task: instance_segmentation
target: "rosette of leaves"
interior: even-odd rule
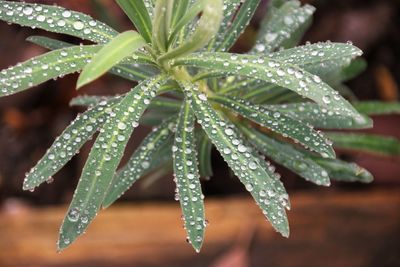
[[[347,163],[335,158],[334,146],[384,154],[399,155],[400,147],[398,140],[386,137],[344,133],[323,134],[320,130],[360,129],[372,127],[372,120],[366,115],[395,113],[400,111],[400,105],[375,102],[351,104],[345,97],[349,92],[342,83],[363,70],[364,62],[358,58],[363,53],[350,43],[319,43],[296,46],[309,25],[315,10],[310,4],[302,6],[299,1],[272,0],[254,46],[247,54],[237,54],[228,52],[249,23],[261,0],[155,0],[115,0],[133,23],[135,29],[120,33],[109,26],[84,14],[55,6],[6,1],[0,1],[0,19],[7,22],[73,36],[94,43],[87,45],[76,45],[41,36],[32,36],[27,40],[52,51],[0,72],[0,96],[11,95],[50,80],[76,72],[81,72],[77,84],[78,89],[108,72],[133,82],[133,89],[120,96],[83,96],[72,100],[71,105],[87,106],[87,110],[76,118],[55,141],[40,161],[28,172],[23,185],[24,190],[33,190],[51,177],[67,163],[93,135],[98,132],[60,231],[58,249],[64,249],[83,233],[102,207],[110,206],[141,177],[150,173],[173,169],[176,183],[176,197],[180,202],[188,240],[198,252],[203,242],[206,224],[200,176],[212,176],[210,157],[213,145],[217,149],[234,173],[244,185],[273,227],[285,237],[290,235],[286,212],[290,207],[289,197],[273,165],[265,160],[265,156],[318,185],[329,186],[330,180],[372,182],[372,176],[369,172],[353,163]],[[156,126],[133,154],[126,165],[117,170],[127,144],[134,130],[139,124]]]

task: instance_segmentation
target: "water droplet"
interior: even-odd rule
[[[66,10],[62,12],[62,16],[65,18],[68,18],[72,16],[70,15],[72,15],[70,11]]]
[[[25,6],[23,9],[23,14],[28,15],[28,16],[32,14],[33,13],[33,9],[32,7],[28,5],[29,6]]]
[[[84,27],[84,26],[83,22],[78,20],[79,21],[75,21],[73,24],[74,29],[78,30],[82,30]]]
[[[119,122],[117,127],[119,128],[117,129],[124,130],[128,127],[127,126],[125,123],[121,122]]]
[[[142,168],[144,169],[148,169],[150,167],[150,163],[147,161],[143,161],[141,164]]]
[[[325,95],[324,97],[323,95],[322,101],[326,104],[330,104],[331,103],[331,99],[330,96]]]
[[[72,222],[77,222],[80,216],[80,212],[78,208],[74,208],[70,210],[67,216],[68,220]]]

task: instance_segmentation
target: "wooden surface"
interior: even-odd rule
[[[0,213],[0,267],[23,266],[170,266],[176,267],[183,266],[230,266],[246,267],[261,266],[316,266],[333,267],[376,266],[385,267],[400,266],[400,190],[357,192],[337,192],[327,189],[321,192],[299,193],[292,195],[292,209],[289,213],[291,228],[291,236],[288,240],[281,237],[273,231],[251,199],[247,198],[237,198],[213,200],[206,200],[206,213],[210,223],[206,233],[206,242],[200,254],[196,254],[186,242],[181,220],[178,203],[157,203],[122,205],[103,211],[88,230],[87,234],[63,253],[57,255],[55,247],[59,225],[67,207],[58,207],[42,209],[22,209]]]

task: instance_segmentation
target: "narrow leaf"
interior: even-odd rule
[[[302,7],[299,1],[288,1],[273,12],[270,16],[266,16],[262,24],[256,44],[253,51],[254,53],[258,52],[259,53],[268,54],[280,48],[288,48],[296,45],[298,41],[310,23],[313,14],[316,9],[308,4]]]
[[[190,0],[175,0],[174,3],[174,11],[172,15],[171,25],[172,29],[178,22],[186,13],[188,9],[190,4]]]
[[[241,5],[241,0],[230,0],[228,1],[224,1],[223,18],[221,25],[218,32],[208,46],[208,51],[212,51],[214,47],[215,44],[220,44],[223,40],[228,29],[231,27],[235,17]]]
[[[25,177],[23,186],[24,190],[33,190],[38,186],[48,180],[66,164],[70,161],[73,156],[78,153],[81,148],[95,133],[104,123],[111,112],[113,107],[117,104],[120,99],[118,98],[114,98],[107,101],[100,101],[96,106],[77,116],[77,117],[63,132],[55,141],[40,161],[30,171]]]
[[[132,58],[125,58],[122,62],[111,69],[110,73],[131,81],[138,81],[143,80],[156,75],[160,72],[153,64],[152,60],[146,55],[137,51]],[[26,39],[33,43],[51,50],[59,49],[67,47],[72,46],[72,44],[57,40],[42,36],[32,36]]]
[[[164,77],[161,76],[141,83],[125,96],[118,105],[114,107],[112,116],[105,124],[102,128],[90,153],[84,168],[73,198],[60,230],[58,245],[59,250],[65,249],[79,236],[84,233],[89,224],[95,217],[104,199],[106,193],[111,183],[116,169],[122,157],[128,141],[134,129],[137,125],[140,117],[150,102]]]
[[[358,58],[354,60],[348,66],[343,69],[342,68],[340,80],[344,82],[352,79],[356,77],[366,70],[367,66],[367,63],[365,59],[361,58]]]
[[[115,0],[118,4],[133,23],[140,34],[145,39],[147,43],[151,43],[152,22],[144,1],[142,0]]]
[[[192,111],[188,102],[185,102],[182,106],[175,135],[175,140],[173,148],[174,166],[174,170],[176,185],[176,192],[180,202],[184,220],[184,224],[188,237],[189,242],[198,253],[200,251],[204,238],[205,224],[206,226],[205,219],[203,198],[200,181],[200,177],[198,169],[198,163],[195,143],[194,126],[194,116]]]
[[[161,56],[158,60],[162,62],[163,61],[185,55],[198,50],[206,45],[214,36],[217,33],[222,20],[223,12],[223,0],[214,0],[205,2],[202,16],[199,21],[197,27],[195,31],[186,42],[174,49]]]
[[[183,86],[187,97],[199,123],[212,141],[230,167],[251,194],[275,229],[284,236],[289,236],[289,229],[285,210],[284,207],[288,204],[283,199],[274,183],[275,176],[271,174],[260,165],[259,159],[252,156],[248,151],[248,147],[243,144],[234,127],[223,119],[214,111],[197,86],[189,83],[184,83]]]
[[[244,127],[239,128],[245,133],[251,143],[256,147],[264,154],[271,159],[296,173],[305,179],[318,185],[330,186],[330,181],[327,171],[320,166],[311,159],[298,151],[291,145],[277,140],[266,135],[254,129]]]
[[[73,11],[68,10],[57,6],[26,3],[22,2],[0,1],[0,20],[33,28],[43,29],[49,32],[53,32],[65,34],[77,37],[86,40],[92,41],[96,43],[106,43],[119,33],[107,25],[92,18],[88,15]]]
[[[81,95],[83,96],[78,96],[72,99],[69,104],[71,106],[78,106],[89,107],[94,106],[103,101],[108,101],[113,97],[109,96],[105,96],[87,95]]]
[[[144,46],[145,42],[142,38],[137,32],[133,31],[128,31],[118,35],[102,48],[92,59],[90,63],[86,65],[79,77],[77,84],[77,88],[80,88],[98,78],[124,59],[130,56],[138,49]]]
[[[331,145],[331,142],[324,137],[321,133],[316,131],[310,126],[286,116],[278,111],[272,111],[257,105],[237,99],[220,96],[215,96],[210,99],[218,103],[219,103],[238,114],[263,126],[286,137],[288,137],[317,152],[326,157],[335,157],[335,153]]]
[[[152,130],[152,131],[142,142],[131,157],[126,165],[119,170],[114,177],[103,202],[103,207],[106,208],[110,206],[128,190],[137,180],[148,172],[155,163],[162,160],[158,152],[167,141],[172,134],[172,131],[175,127],[176,117],[173,117],[164,122]]]
[[[209,69],[224,71],[230,75],[241,75],[261,80],[272,83],[291,90],[303,96],[313,100],[322,106],[330,110],[335,111],[346,116],[360,117],[361,115],[353,108],[349,102],[342,97],[333,89],[322,81],[318,76],[310,74],[294,65],[267,58],[261,58],[257,56],[252,56],[224,53],[198,53],[182,58],[175,59],[174,65],[186,65]]]
[[[213,45],[213,49],[210,51],[228,51],[232,47],[239,37],[247,27],[261,0],[245,0],[237,13],[235,18],[231,24],[231,26],[226,30],[224,35],[217,39]]]
[[[199,171],[201,176],[204,177],[209,177],[213,176],[212,163],[211,165],[212,151],[212,143],[211,141],[205,132],[201,130],[199,130],[197,136],[196,141],[197,139],[197,149],[199,153]]]
[[[327,136],[332,139],[335,147],[345,149],[360,151],[369,152],[369,153],[385,155],[390,156],[395,156],[400,155],[400,140],[396,139],[397,138],[376,135],[364,134],[342,133],[327,133]]]
[[[350,44],[325,42],[326,43],[321,43],[309,44],[269,54],[272,58],[286,63],[295,65],[309,72],[318,76],[326,82],[334,84],[340,81],[342,72],[345,67],[349,66],[353,59],[362,55],[362,51],[356,47]]]
[[[327,129],[359,129],[370,128],[374,125],[371,119],[365,116],[359,117],[353,117],[343,116],[342,114],[329,110],[314,103],[307,102],[305,103],[299,103],[279,105],[265,105],[266,108],[271,110],[278,111],[294,119],[303,121],[312,125],[318,128]]]
[[[172,28],[171,33],[169,37],[169,44],[170,44],[176,39],[177,35],[190,25],[197,17],[202,11],[204,8],[207,1],[208,0],[199,0],[192,4],[189,9],[183,16],[179,17],[179,19],[176,23],[172,25]],[[178,1],[174,2],[178,4],[185,2],[185,0],[181,1],[182,0]]]
[[[354,107],[361,113],[369,115],[383,115],[396,114],[400,114],[400,103],[398,102],[390,102],[368,101],[364,101],[362,102],[357,102],[353,103]]]
[[[365,169],[361,167],[354,163],[350,163],[336,159],[332,159],[314,158],[314,161],[322,167],[328,172],[330,178],[333,180],[345,182],[356,182],[369,183],[373,181],[373,175]]]
[[[0,72],[0,96],[11,95],[47,81],[53,79],[67,75],[81,70],[88,62],[102,47],[98,45],[93,45],[91,46],[75,46],[53,51],[47,53],[11,67]]]

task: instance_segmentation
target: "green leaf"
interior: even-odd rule
[[[145,45],[145,42],[141,36],[137,32],[133,31],[127,31],[120,34],[113,39],[102,48],[92,59],[90,63],[86,65],[79,77],[77,84],[77,88],[80,88],[98,78],[124,59],[130,56],[132,56],[135,51]]]
[[[181,101],[179,101],[175,99],[159,96],[153,100],[149,107],[150,110],[152,110],[163,113],[163,112],[168,113],[178,113],[180,110],[181,105]]]
[[[351,61],[357,57],[362,55],[362,51],[356,47],[350,44],[325,42],[326,43],[321,43],[309,44],[273,53],[270,55],[272,58],[286,63],[295,65],[309,72],[318,76],[326,82],[336,84],[340,81],[341,71],[346,67],[350,65]]]
[[[266,16],[262,23],[261,29],[258,36],[256,44],[252,52],[259,53],[268,54],[280,48],[288,48],[296,45],[303,34],[310,24],[312,16],[315,10],[315,8],[309,5],[301,7],[301,3],[298,1],[288,1],[269,15],[271,16]]]
[[[157,166],[151,166],[160,160],[159,151],[167,141],[172,134],[172,131],[175,127],[176,117],[171,118],[165,121],[157,127],[152,130],[152,131],[142,142],[131,157],[126,165],[120,169],[114,177],[103,202],[103,207],[106,208],[110,206],[128,190],[137,180],[148,172],[148,171]]]
[[[323,135],[304,123],[286,116],[278,111],[272,111],[257,105],[237,99],[216,95],[211,98],[211,100],[223,105],[225,107],[242,116],[286,137],[292,138],[294,140],[326,157],[335,157],[335,153],[331,145],[331,142],[326,139]]]
[[[261,0],[245,0],[241,6],[229,28],[224,31],[224,35],[217,35],[221,38],[216,39],[211,50],[212,51],[228,51],[234,44],[249,24],[251,19],[257,8]],[[233,6],[236,1],[233,1]]]
[[[230,75],[241,75],[261,80],[272,83],[291,90],[303,96],[313,100],[321,106],[346,116],[360,117],[361,115],[353,108],[349,102],[342,97],[333,89],[322,81],[318,76],[310,74],[294,65],[267,58],[261,58],[258,56],[252,56],[224,53],[197,53],[181,58],[175,59],[174,65],[185,65],[208,69],[224,71]]]
[[[150,16],[148,12],[145,4],[143,0],[115,0],[118,4],[133,23],[140,34],[145,39],[147,43],[151,43],[152,29],[152,24]]]
[[[11,67],[0,72],[0,97],[3,96],[14,94],[40,84],[49,80],[64,76],[81,70],[87,63],[102,47],[98,45],[93,45],[89,46],[75,46],[53,51],[47,53]]]
[[[146,55],[137,51],[132,59],[128,58],[124,59],[121,63],[112,68],[109,72],[113,74],[131,81],[138,81],[146,79],[154,76],[159,74],[159,70],[154,66],[152,60]],[[42,36],[32,36],[26,39],[28,41],[51,50],[59,49],[72,46],[72,44],[49,38]]]
[[[230,167],[251,194],[275,229],[283,235],[287,237],[289,234],[289,228],[284,207],[288,205],[274,184],[275,175],[271,170],[265,169],[260,164],[259,159],[252,156],[248,150],[249,148],[243,144],[234,127],[226,121],[220,118],[220,115],[214,111],[197,86],[189,83],[182,84],[189,102],[197,118],[197,120],[207,134]]]
[[[245,133],[251,143],[256,147],[264,154],[271,159],[299,175],[305,179],[318,185],[330,186],[330,181],[327,171],[320,166],[311,159],[300,152],[290,144],[284,143],[268,136],[256,130],[242,126],[240,129]]]
[[[373,125],[373,121],[369,118],[365,116],[354,118],[356,117],[352,117],[344,116],[338,113],[329,110],[314,103],[307,102],[305,103],[299,103],[279,105],[265,105],[265,108],[280,112],[294,119],[303,121],[303,122],[311,124],[317,128],[328,129],[358,129],[371,128]]]
[[[198,253],[200,251],[204,238],[204,233],[206,224],[205,219],[203,197],[200,181],[194,131],[194,116],[192,111],[188,102],[185,102],[182,106],[175,135],[175,140],[173,148],[174,170],[176,185],[176,192],[180,202],[183,215],[184,224],[188,237],[189,242]]]
[[[120,98],[114,98],[107,101],[102,101],[94,107],[79,115],[77,117],[63,132],[55,141],[40,161],[30,171],[25,177],[23,186],[24,190],[33,190],[38,186],[48,180],[66,164],[70,161],[73,156],[78,153],[81,148],[95,133],[104,123],[111,112],[113,107],[119,102]]]
[[[84,233],[89,224],[95,217],[104,199],[106,193],[111,183],[115,171],[122,157],[128,141],[134,129],[137,125],[140,117],[154,96],[156,91],[164,80],[163,75],[141,83],[125,96],[118,105],[113,108],[113,113],[102,128],[90,153],[84,168],[72,201],[61,227],[58,245],[59,250],[65,249],[68,246],[79,236]]]
[[[396,114],[400,114],[400,103],[398,102],[390,102],[368,101],[364,101],[362,102],[357,102],[353,103],[354,107],[361,113],[369,115],[383,115]]]
[[[119,33],[107,25],[92,18],[88,15],[73,11],[68,10],[57,6],[51,5],[31,4],[20,2],[0,1],[0,20],[33,28],[43,29],[49,32],[53,32],[65,34],[77,37],[86,40],[92,41],[96,43],[106,43]]]
[[[373,181],[373,177],[371,173],[370,173],[365,169],[361,167],[354,163],[349,163],[336,159],[332,159],[314,158],[314,161],[322,167],[328,172],[329,176],[332,180],[347,182],[356,182],[369,183]]]
[[[334,146],[338,148],[346,149],[351,150],[362,151],[370,153],[391,156],[395,156],[400,155],[400,141],[396,138],[377,135],[364,134],[342,133],[327,133],[327,136],[334,141]]]
[[[30,42],[50,50],[54,50],[68,47],[75,46],[74,44],[69,43],[54,39],[43,36],[31,36],[26,39],[26,40]],[[118,66],[126,65],[127,66],[132,67],[132,65],[138,65],[138,63],[148,65],[152,65],[156,66],[153,60],[147,53],[139,51],[136,51],[138,52],[133,53],[132,57],[125,58]]]
[[[190,23],[198,17],[199,13],[201,13],[204,8],[207,1],[208,0],[200,0],[193,3],[193,4],[185,14],[180,17],[176,24],[173,24],[172,27],[171,33],[169,37],[169,44],[171,44],[176,38],[179,33],[186,28],[189,27]],[[186,1],[185,0],[181,1],[181,0],[177,1],[174,2],[177,4],[182,4]],[[193,29],[188,29],[191,30]]]
[[[199,171],[201,176],[204,177],[208,177],[213,176],[212,163],[211,164],[212,154],[212,143],[210,139],[207,135],[203,130],[198,130],[197,133],[196,137],[197,143],[197,150],[199,154],[198,159],[199,157]]]
[[[149,17],[153,17],[153,13],[154,5],[155,0],[143,0],[144,3],[146,8],[147,8],[148,14],[151,16]]]
[[[72,99],[69,104],[71,106],[80,106],[89,107],[94,106],[103,101],[108,101],[113,97],[109,96],[105,96],[87,95],[81,95],[83,96],[78,96]]]
[[[221,25],[218,32],[208,45],[208,51],[212,51],[214,48],[215,44],[220,44],[223,40],[227,31],[231,26],[236,14],[239,9],[241,4],[241,0],[231,0],[227,1],[224,1],[223,18]]]
[[[359,75],[366,70],[367,66],[367,63],[365,59],[361,58],[356,58],[358,59],[353,60],[350,65],[349,65],[343,69],[342,68],[341,75],[341,81],[347,81],[351,80]]]
[[[31,36],[26,39],[26,41],[27,41],[47,49],[50,50],[55,50],[69,47],[74,46],[74,44],[58,40],[50,38],[43,36]]]
[[[175,0],[174,3],[174,11],[172,15],[171,25],[172,29],[178,22],[186,13],[188,9],[190,4],[190,0]],[[196,2],[198,2],[197,0]]]
[[[160,62],[164,61],[188,54],[198,50],[208,44],[208,43],[214,36],[217,33],[221,23],[223,14],[223,1],[221,0],[206,1],[205,3],[202,16],[199,21],[196,29],[194,33],[181,45],[169,51],[158,58]]]
[[[173,0],[156,0],[155,2],[153,22],[152,41],[153,48],[160,52],[165,53],[168,48],[168,37],[170,29],[170,10]]]

